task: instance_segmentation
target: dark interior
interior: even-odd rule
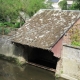
[[[27,61],[28,59],[28,62],[36,63],[37,64],[51,68],[52,68],[56,69],[56,65],[58,60],[58,58],[54,57],[52,52],[47,50],[45,50],[38,48],[26,46],[24,46],[24,56]]]

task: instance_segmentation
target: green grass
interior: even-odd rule
[[[71,44],[74,46],[80,46],[80,42],[73,41]]]
[[[20,23],[22,25],[25,23],[15,22],[16,23],[10,22],[0,22],[0,27],[5,27],[5,28],[9,27],[18,28],[20,27]]]
[[[0,34],[2,35],[6,35],[11,32],[11,31],[16,29],[21,27],[19,26],[24,24],[24,22],[19,23],[21,22],[12,23],[8,22],[0,22]]]

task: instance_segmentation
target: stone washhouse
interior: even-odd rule
[[[66,10],[61,10],[45,9],[41,9],[27,21],[26,22],[21,28],[19,28],[15,35],[14,39],[12,41],[13,43],[18,45],[22,45],[24,49],[25,56],[24,56],[27,61],[37,65],[37,64],[48,67],[49,70],[49,68],[54,71],[54,70],[58,69],[55,67],[57,67],[57,63],[61,57],[63,49],[63,42],[67,42],[66,41],[64,37],[66,32],[67,33],[68,32],[70,28],[72,28],[75,23],[80,19],[80,11]]]

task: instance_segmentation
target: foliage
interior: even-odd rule
[[[19,26],[24,24],[24,22],[17,22],[13,23],[9,22],[0,22],[0,27],[6,27],[4,28],[10,27],[17,28],[21,27]]]
[[[7,21],[7,17],[11,18],[9,19],[13,19],[17,18],[19,9],[22,9],[19,7],[17,7],[21,5],[21,1],[20,4],[18,1],[20,0],[12,1],[14,0],[10,0],[4,1],[6,0],[0,0],[0,20],[3,21]]]
[[[4,1],[6,0],[0,0],[0,21],[5,21],[9,20],[10,17],[11,21],[11,22],[15,20],[15,18],[16,20],[19,15],[20,10],[21,11],[25,12],[25,13],[30,15],[31,16],[37,11],[41,8],[46,8],[46,4],[44,4],[44,0],[10,0]]]
[[[80,10],[80,0],[75,0],[69,9],[72,10]]]
[[[76,46],[80,46],[80,42],[77,42],[75,41],[71,43],[72,45]]]
[[[22,24],[23,26],[24,20],[22,19],[22,15],[21,17],[20,12],[24,12],[25,14],[30,16],[30,17],[35,14],[38,10],[42,8],[46,8],[50,6],[44,3],[45,0],[10,0],[4,1],[6,0],[0,0],[0,26],[4,26],[3,27],[5,26],[19,28]]]
[[[80,34],[80,29],[77,28],[77,25],[76,28],[72,28],[70,31],[71,37],[70,35],[71,40],[71,44],[75,46],[80,46],[80,36],[79,38]]]
[[[44,8],[46,8],[46,4],[44,4],[44,1],[46,0],[27,0],[27,5],[28,3],[27,10],[28,14],[31,16],[36,13],[39,9]]]
[[[67,1],[65,0],[61,1],[57,4],[61,7],[62,10],[67,10]]]
[[[14,23],[6,22],[0,22],[0,34],[5,35],[6,35],[10,32],[12,32],[10,31],[16,29],[14,28],[19,28],[21,24],[22,26],[23,22],[22,25],[20,22],[16,22],[14,25]]]
[[[68,10],[66,9],[73,10],[80,10],[80,0],[74,0],[72,5],[68,8],[67,7],[67,0],[62,0],[64,1],[60,1],[58,5],[60,6],[62,10]]]
[[[9,33],[11,29],[9,28],[0,27],[0,34],[3,35],[8,34]]]
[[[48,0],[46,4],[47,4],[46,7],[46,8],[51,9],[53,9],[52,3],[54,3],[52,1]]]

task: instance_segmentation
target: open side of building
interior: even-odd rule
[[[31,62],[37,64],[49,67],[49,68],[53,68],[56,69],[56,67],[58,60],[61,56],[62,48],[63,50],[62,45],[63,37],[65,34],[74,24],[80,17],[80,12],[78,11],[71,11],[63,10],[65,11],[60,10],[46,9],[42,9],[40,10],[30,19],[20,28],[18,30],[15,35],[15,37],[12,41],[13,43],[22,45],[24,49],[24,56],[26,60]]]

